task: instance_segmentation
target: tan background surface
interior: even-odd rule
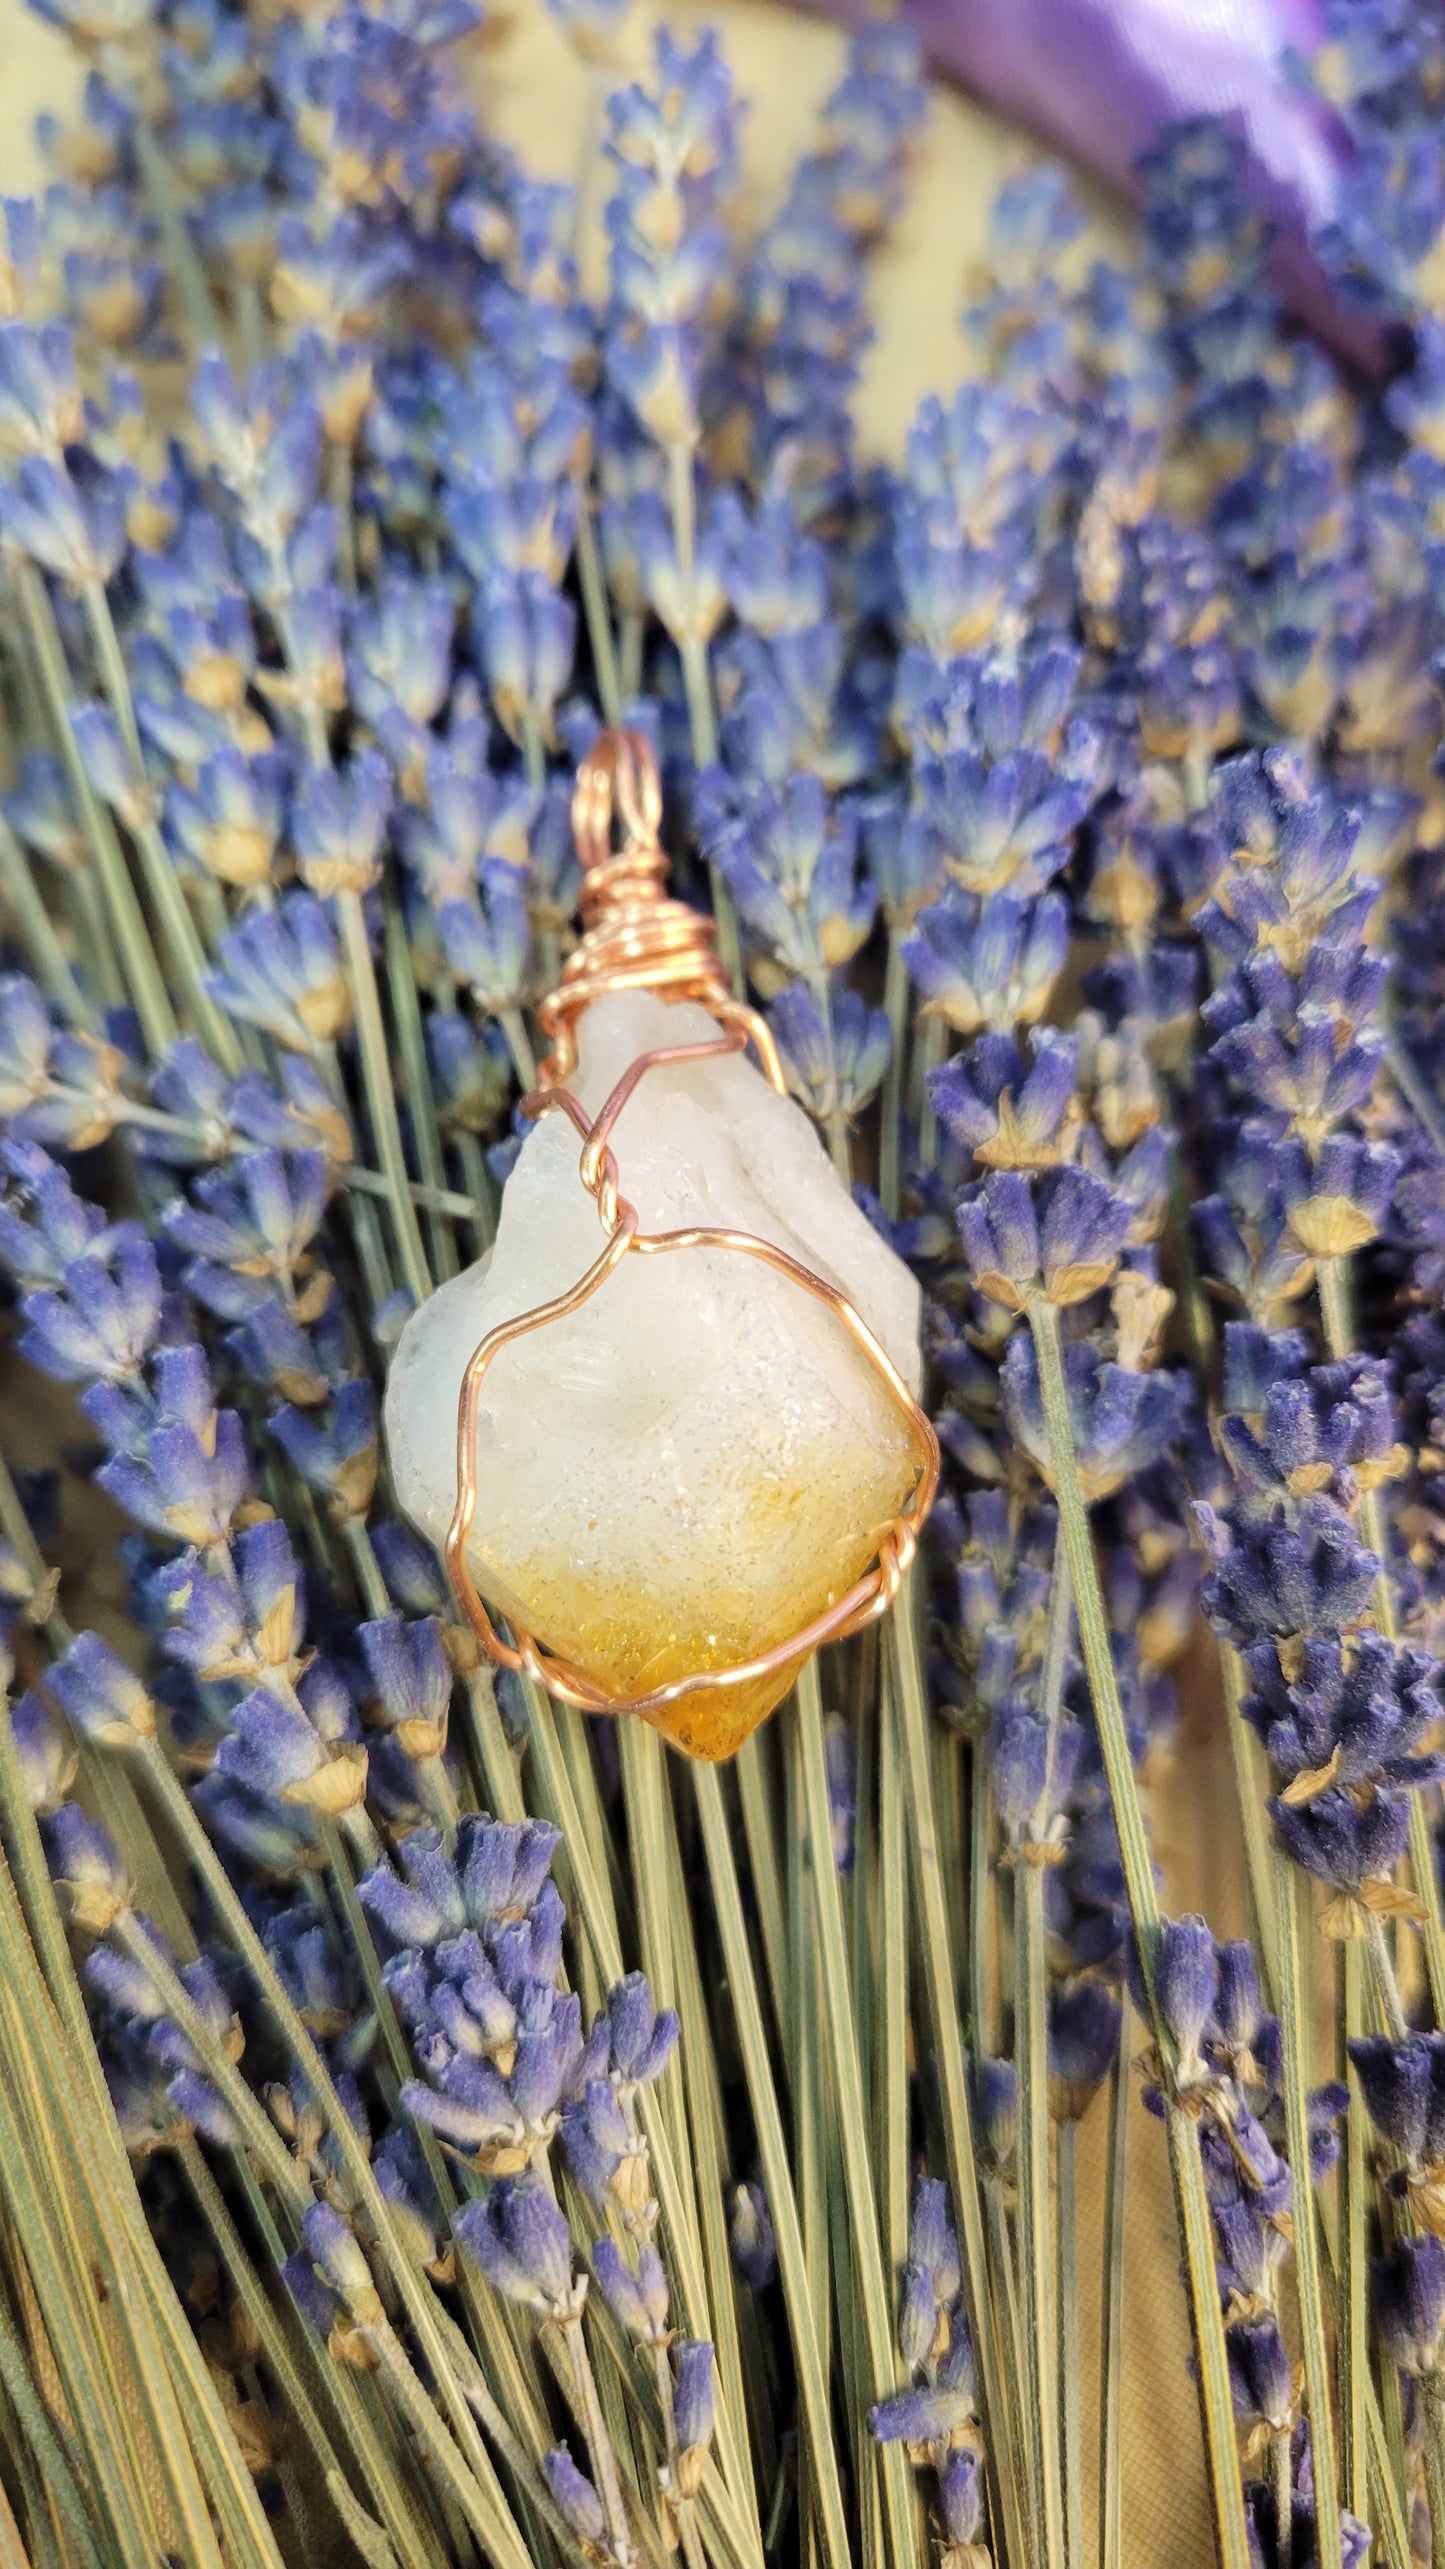
[[[958,95],[938,89],[901,222],[872,270],[876,333],[859,399],[859,428],[869,450],[898,455],[908,421],[925,392],[949,392],[968,369],[958,322],[969,267],[982,251],[988,207],[999,180],[1025,147],[1007,127]],[[1130,2569],[1200,2569],[1211,2558],[1195,2407],[1185,2369],[1187,2348],[1161,2127],[1136,2107],[1130,2137],[1125,2557]],[[771,207],[809,134],[811,117],[836,78],[842,43],[832,32],[761,0],[674,0],[635,11],[638,56],[650,22],[664,13],[672,24],[716,24],[749,105],[743,158],[750,203]],[[1228,1767],[1203,1654],[1176,1757],[1153,1785],[1155,1840],[1171,1911],[1204,1910],[1217,1934],[1243,1934],[1246,1921]],[[572,176],[586,114],[584,83],[541,0],[511,0],[505,26],[479,60],[490,118],[545,176]],[[16,0],[0,0],[0,194],[25,193],[40,180],[31,127],[38,111],[68,112],[80,82],[65,44]],[[1101,2099],[1083,2127],[1080,2155],[1081,2281],[1088,2556],[1094,2551],[1101,2157],[1104,2119]],[[42,1461],[46,1444],[31,1383],[3,1403],[6,1449],[23,1469]],[[71,1576],[92,1583],[92,1613],[118,1602],[119,1573],[88,1531],[89,1556],[66,1563]],[[1126,239],[1116,218],[1099,210],[1103,231]]]

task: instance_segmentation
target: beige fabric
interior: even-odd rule
[[[938,92],[899,230],[873,267],[876,340],[867,362],[858,413],[865,446],[896,457],[918,401],[929,391],[948,393],[968,371],[968,351],[958,327],[970,264],[981,255],[990,198],[1021,145],[1001,122],[951,92]],[[1130,2133],[1124,2553],[1130,2569],[1203,2569],[1212,2557],[1162,2128],[1135,2104]],[[744,165],[756,202],[774,203],[836,73],[841,46],[834,33],[762,0],[669,0],[665,12],[650,5],[635,12],[633,50],[639,59],[648,25],[662,13],[675,25],[718,25],[749,106]],[[1169,1910],[1202,1909],[1218,1934],[1245,1932],[1243,1885],[1229,1766],[1204,1652],[1177,1755],[1152,1785],[1155,1832]],[[542,175],[572,176],[587,116],[586,84],[540,0],[512,0],[509,17],[475,63],[494,120]],[[0,191],[21,192],[39,177],[29,129],[39,108],[68,112],[80,86],[68,49],[17,0],[0,1]],[[1098,2265],[1105,2116],[1098,2104],[1080,2133],[1079,2168],[1087,2558],[1094,2556],[1097,2497],[1097,2358],[1101,2304]],[[38,1461],[34,1378],[21,1387],[17,1367],[0,1402],[7,1448],[22,1469]],[[91,1555],[98,1591],[92,1613],[113,1612],[120,1584],[101,1534]],[[1100,210],[1091,246],[1120,231],[1116,218]]]

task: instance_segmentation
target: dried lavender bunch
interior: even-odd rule
[[[980,380],[923,409],[898,472],[858,456],[849,411],[866,340],[865,256],[901,205],[925,95],[901,32],[860,34],[778,211],[751,224],[725,45],[662,34],[644,55],[612,7],[557,10],[595,96],[578,191],[535,184],[458,101],[466,3],[294,20],[188,4],[71,17],[91,78],[43,208],[6,207],[0,289],[0,572],[6,589],[0,1245],[23,1359],[72,1391],[61,1497],[0,1475],[0,1600],[17,1675],[0,1749],[6,2494],[24,2536],[106,2561],[449,2558],[763,2561],[1084,2559],[1080,2268],[1103,2262],[1099,2558],[1121,2561],[1130,2005],[1173,2156],[1220,2558],[1323,2566],[1445,2542],[1434,2093],[1445,1981],[1437,1883],[1439,1180],[1437,30],[1382,5],[1336,13],[1314,75],[1358,140],[1336,248],[1355,289],[1419,330],[1410,367],[1377,397],[1283,325],[1231,137],[1195,124],[1150,156],[1140,264],[1083,270],[1068,187],[1048,168],[1009,180],[966,322]],[[697,836],[733,974],[769,1007],[794,1090],[922,1283],[947,1476],[926,1565],[883,1639],[830,1654],[725,1780],[488,1675],[425,1547],[393,1520],[375,1401],[405,1311],[488,1245],[575,900],[567,768],[620,711],[658,743],[678,837]],[[1146,1835],[1201,1578],[1229,1695],[1255,1950],[1164,1912]],[[74,1635],[57,1574],[89,1473],[126,1516],[124,1616]],[[1075,2134],[1109,2091],[1103,2239],[1083,2235]],[[1314,1924],[1336,1939],[1337,2039],[1304,2006]],[[156,357],[176,360],[185,434],[154,405]]]

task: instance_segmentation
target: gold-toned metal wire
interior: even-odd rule
[[[657,1068],[754,1050],[771,1086],[785,1087],[771,1033],[756,1013],[735,999],[718,960],[713,921],[667,894],[668,860],[658,841],[662,801],[657,770],[646,741],[633,731],[606,731],[580,769],[573,804],[574,831],[584,873],[580,907],[585,932],[537,1018],[552,1047],[524,1113],[565,1112],[581,1139],[580,1180],[596,1202],[606,1242],[592,1266],[568,1291],[492,1329],[473,1352],[464,1374],[458,1412],[456,1505],[444,1548],[449,1579],[478,1641],[495,1663],[527,1674],[561,1700],[588,1711],[656,1715],[687,1694],[750,1685],[800,1661],[826,1641],[841,1639],[881,1617],[896,1596],[936,1492],[940,1457],[934,1429],[878,1340],[846,1295],[774,1244],[750,1233],[711,1226],[644,1234],[635,1208],[622,1193],[610,1136],[641,1079]],[[879,1375],[905,1419],[918,1451],[918,1475],[909,1500],[880,1532],[875,1563],[829,1608],[783,1642],[743,1663],[697,1671],[635,1697],[611,1692],[513,1622],[514,1643],[501,1638],[474,1584],[464,1555],[477,1508],[476,1437],[482,1379],[504,1345],[568,1316],[594,1297],[625,1256],[663,1254],[691,1248],[728,1250],[767,1264],[831,1311]],[[577,1061],[575,1022],[596,997],[633,990],[699,1003],[720,1023],[717,1039],[653,1048],[635,1059],[593,1118],[565,1084]],[[624,832],[620,852],[611,845],[615,820]]]

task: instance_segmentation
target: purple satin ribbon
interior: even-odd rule
[[[1323,37],[1317,0],[900,0],[902,15],[915,27],[934,67],[953,75],[1012,118],[1132,196],[1136,158],[1169,122],[1202,114],[1225,115],[1245,137],[1255,198],[1279,227],[1273,267],[1280,287],[1302,318],[1356,362],[1375,368],[1383,359],[1380,328],[1340,303],[1311,243],[1331,214],[1350,143],[1339,118],[1303,93],[1284,60],[1288,51],[1308,59]]]

